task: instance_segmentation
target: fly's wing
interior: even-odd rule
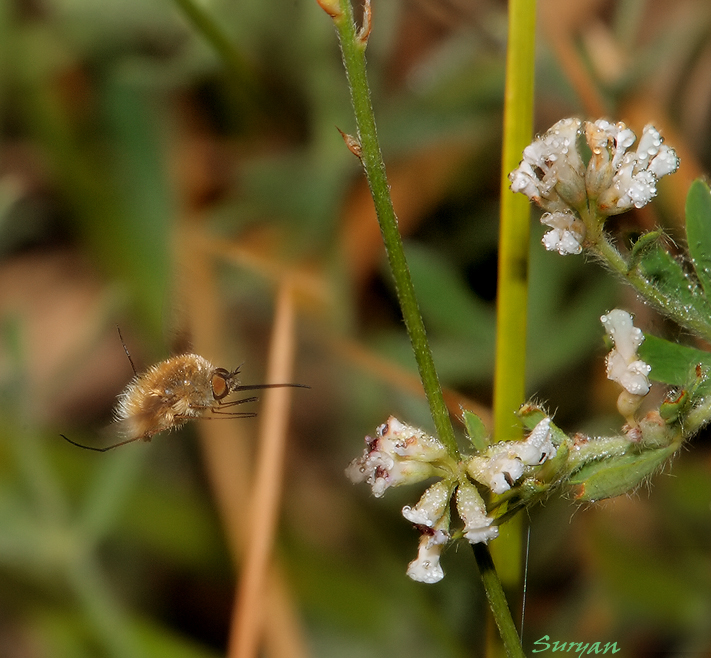
[[[118,420],[114,419],[107,425],[98,432],[102,442],[110,443],[133,438],[138,439],[143,438],[140,434],[136,436],[136,427],[132,419],[128,419]]]

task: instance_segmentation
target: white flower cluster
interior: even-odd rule
[[[405,518],[417,526],[421,532],[418,557],[409,564],[407,574],[412,579],[420,582],[431,583],[437,582],[445,576],[439,561],[442,551],[451,538],[449,530],[450,520],[450,504],[453,486],[445,481],[439,481],[427,489],[414,509],[408,506],[403,507],[402,513]],[[485,503],[474,485],[466,481],[457,484],[456,497],[457,512],[464,523],[462,534],[471,543],[485,543],[498,536],[498,526],[492,525],[494,519],[487,514]]]
[[[548,212],[540,220],[553,229],[544,236],[543,243],[548,250],[555,250],[562,254],[576,254],[581,252],[586,236],[586,227],[581,217],[586,216],[588,208],[598,217],[613,215],[646,205],[657,193],[656,185],[660,178],[675,171],[680,163],[675,151],[664,144],[660,133],[651,125],[646,125],[636,151],[629,150],[637,139],[634,133],[621,122],[614,124],[602,119],[592,122],[570,117],[560,121],[524,149],[522,162],[509,176],[512,191],[523,193]],[[578,142],[584,138],[592,154],[586,166],[582,158]]]
[[[373,493],[376,497],[381,497],[387,488],[422,481],[434,475],[441,474],[441,463],[448,461],[447,449],[437,439],[414,427],[403,423],[391,416],[388,421],[377,428],[375,437],[366,437],[367,446],[361,458],[352,461],[346,470],[346,474],[352,482],[357,483],[365,481],[371,485]]]
[[[535,427],[525,441],[516,441],[500,442],[492,445],[485,454],[471,458],[467,466],[467,471],[472,478],[490,488],[494,493],[499,494],[503,493],[512,487],[523,475],[525,466],[533,466],[541,464],[555,455],[556,450],[551,440],[550,418],[544,418]]]
[[[656,185],[659,178],[677,171],[679,164],[678,157],[673,149],[663,144],[663,140],[658,130],[650,124],[645,126],[636,151],[628,151],[636,139],[634,133],[621,122],[613,124],[604,120],[599,120],[594,123],[586,122],[586,137],[593,153],[588,168],[587,184],[589,197],[597,200],[597,207],[605,215],[619,214],[634,207],[641,208],[652,200],[657,193]]]
[[[442,478],[427,489],[414,507],[406,506],[402,509],[403,516],[417,527],[421,534],[417,558],[408,565],[407,575],[414,580],[427,583],[436,583],[445,576],[440,563],[441,552],[453,537],[450,531],[451,503],[453,496],[458,514],[465,526],[457,533],[472,543],[486,543],[498,536],[498,527],[495,523],[495,518],[487,513],[486,505],[477,488],[467,477],[499,494],[512,487],[528,467],[539,465],[555,455],[556,449],[551,440],[550,418],[545,418],[537,424],[525,441],[502,442],[492,446],[483,454],[470,458],[466,463],[466,476],[462,464],[455,463],[441,443],[421,430],[391,418],[378,428],[375,437],[366,437],[367,447],[363,455],[348,466],[346,473],[353,482],[366,482],[371,485],[374,496],[381,497],[388,487],[417,482],[437,475]]]

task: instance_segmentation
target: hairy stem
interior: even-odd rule
[[[638,271],[630,267],[628,260],[620,253],[602,230],[592,242],[591,249],[607,266],[622,277],[648,302],[653,305],[681,326],[689,329],[706,339],[711,341],[711,328],[707,322],[700,318],[690,314],[688,310],[683,309],[675,298],[667,295]]]
[[[478,565],[488,601],[505,648],[508,658],[525,658],[515,626],[509,610],[501,582],[496,571],[487,546],[481,543],[471,545]]]
[[[339,13],[333,17],[339,38],[355,116],[360,157],[371,192],[399,302],[435,427],[439,438],[454,458],[458,458],[458,450],[451,421],[445,404],[411,278],[389,190],[389,186],[378,140],[366,71],[365,56],[366,38],[357,33],[349,0],[340,0],[338,6]]]

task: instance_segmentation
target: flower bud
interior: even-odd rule
[[[556,454],[556,449],[551,440],[550,418],[544,417],[534,428],[528,438],[524,441],[517,441],[499,442],[490,447],[484,454],[476,456],[470,459],[466,466],[467,472],[472,478],[488,487],[496,494],[501,494],[513,487],[523,474],[525,466],[534,466],[542,464]]]
[[[457,509],[459,515],[464,522],[464,537],[471,543],[487,543],[498,536],[498,526],[492,526],[493,518],[487,515],[485,504],[475,486],[468,482],[462,482],[457,489],[456,497]]]
[[[586,189],[588,198],[594,200],[610,186],[624,156],[626,149],[632,145],[636,138],[633,132],[623,123],[614,124],[602,119],[593,123],[585,122],[585,136],[592,153],[585,175]]]
[[[556,450],[551,439],[550,418],[546,417],[539,422],[534,428],[526,440],[521,442],[516,442],[518,455],[521,460],[524,464],[533,466],[541,464],[556,454]]]
[[[633,325],[632,316],[628,313],[619,309],[615,309],[609,313],[600,317],[607,333],[614,343],[614,349],[608,354],[606,362],[608,378],[618,383],[632,395],[643,396],[649,392],[650,384],[647,376],[651,370],[651,366],[638,358],[637,349],[645,339],[641,330]]]
[[[563,212],[547,213],[540,218],[541,223],[554,229],[545,234],[542,241],[547,250],[551,251],[555,250],[562,255],[581,253],[586,233],[585,224],[570,211]]]
[[[415,507],[405,506],[402,510],[403,516],[409,521],[414,524],[431,528],[438,524],[443,517],[448,514],[449,508],[449,503],[452,492],[452,487],[446,482],[441,480],[430,487],[426,490]]]
[[[511,446],[512,442],[500,442],[491,447],[484,456],[475,456],[467,463],[467,472],[472,478],[488,487],[496,494],[501,494],[511,488],[523,473],[524,465]]]
[[[633,207],[640,208],[650,202],[657,193],[656,186],[659,178],[676,171],[679,165],[679,161],[674,150],[663,144],[660,133],[651,125],[646,125],[636,152],[627,151],[623,157],[613,160],[612,167],[615,176],[602,189],[598,190],[597,203],[598,211],[604,215],[614,215],[627,211]],[[628,129],[623,129],[618,137],[623,147],[625,143],[630,146],[634,141],[634,134]],[[588,195],[594,198],[589,186]],[[618,126],[624,126],[621,122]]]
[[[413,580],[428,584],[432,584],[439,581],[444,577],[444,573],[440,563],[440,557],[443,549],[450,538],[449,534],[440,530],[422,532],[420,540],[418,552],[418,557],[408,564],[407,575]]]
[[[577,141],[581,128],[581,120],[576,118],[568,118],[560,121],[550,128],[546,133],[524,149],[522,163],[509,176],[512,191],[525,193],[531,200],[550,212],[564,211],[571,207],[577,209],[585,200],[584,172],[585,168],[577,147]]]

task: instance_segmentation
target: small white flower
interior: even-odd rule
[[[542,241],[547,250],[551,251],[555,250],[561,255],[581,253],[586,231],[584,223],[571,212],[565,212],[545,213],[541,218],[541,223],[554,229],[543,235]]]
[[[496,494],[500,494],[510,489],[519,479],[523,474],[526,466],[535,466],[543,463],[555,455],[556,449],[551,440],[550,418],[544,418],[535,427],[525,441],[516,441],[500,442],[493,445],[483,454],[471,458],[467,465],[467,471],[472,478],[488,487]]]
[[[614,349],[608,354],[606,362],[608,378],[618,383],[631,394],[638,396],[645,396],[649,391],[650,386],[648,376],[652,367],[638,358],[637,349],[644,340],[642,331],[634,326],[631,315],[625,311],[619,309],[615,309],[600,318],[607,333],[614,343]]]
[[[432,528],[442,520],[448,513],[449,501],[452,493],[450,485],[444,481],[439,481],[428,488],[421,497],[415,508],[408,506],[403,507],[402,512],[403,516],[409,521],[414,524]]]
[[[658,130],[650,124],[645,127],[636,152],[627,151],[622,158],[613,158],[612,167],[615,173],[610,184],[605,190],[601,190],[597,201],[598,208],[603,214],[610,215],[622,213],[633,207],[640,208],[650,202],[657,194],[657,183],[660,178],[676,171],[679,165],[679,160],[674,150],[663,144],[663,140]]]
[[[418,482],[441,473],[442,463],[448,459],[447,449],[438,440],[419,429],[402,423],[394,417],[390,417],[387,422],[377,428],[375,437],[366,437],[367,447],[361,457],[352,461],[346,470],[346,474],[352,482],[357,483],[365,481],[372,486],[373,495],[380,498],[388,487]]]
[[[520,166],[509,175],[512,191],[524,193],[533,201],[545,209],[552,212],[565,210],[569,207],[577,207],[585,200],[584,175],[585,168],[577,147],[577,139],[581,132],[582,120],[575,118],[567,118],[558,122],[543,135],[536,138],[533,143],[525,148]]]
[[[467,482],[459,484],[456,495],[457,511],[465,524],[464,533],[465,538],[471,543],[487,543],[498,536],[498,526],[491,525],[494,519],[487,515],[485,505],[475,486]]]
[[[525,441],[517,442],[518,448],[517,453],[523,464],[532,466],[541,464],[555,455],[556,451],[551,439],[550,418],[546,417],[537,424]]]
[[[440,557],[443,549],[450,538],[447,532],[439,530],[432,532],[426,532],[421,535],[418,552],[418,557],[408,564],[407,574],[411,579],[420,582],[431,584],[438,582],[444,577],[444,573],[440,563]]]
[[[500,494],[511,488],[523,473],[524,465],[513,447],[514,442],[500,442],[490,447],[485,454],[473,457],[467,465],[467,471],[474,479],[488,487],[496,494]]]

